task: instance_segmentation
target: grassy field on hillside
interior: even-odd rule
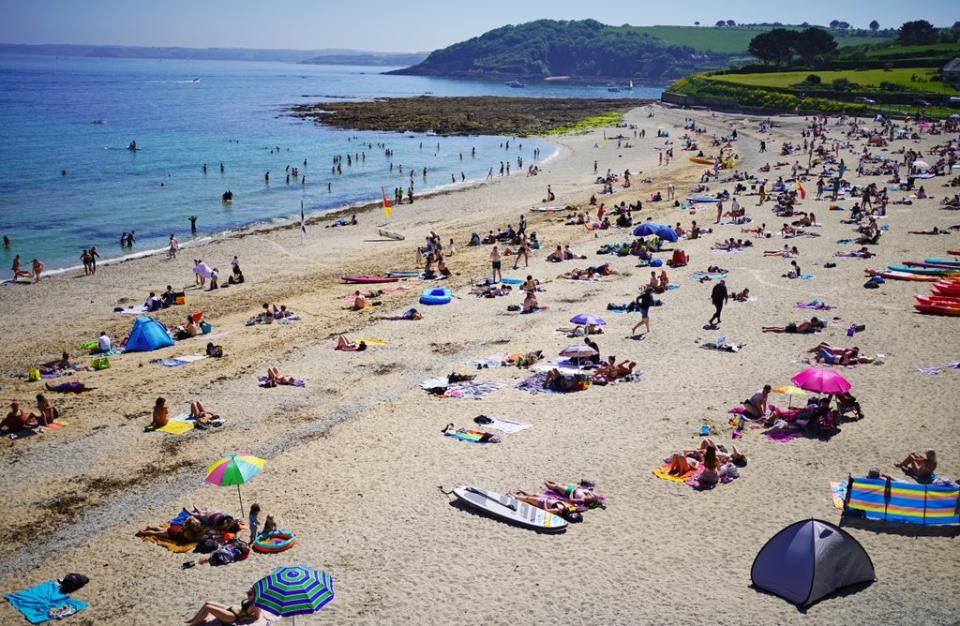
[[[758,87],[788,88],[802,81],[810,74],[819,75],[825,88],[829,88],[830,83],[837,79],[844,78],[859,85],[878,89],[882,82],[894,83],[906,90],[926,91],[946,95],[955,95],[960,92],[940,82],[934,82],[929,80],[937,71],[932,68],[897,68],[888,70],[881,69],[829,71],[799,71],[768,73],[730,74],[707,76],[708,80]],[[916,76],[918,80],[912,81],[911,76]]]
[[[728,28],[684,26],[643,26],[636,29],[673,44],[690,46],[701,51],[711,50],[731,54],[745,52],[751,39],[757,35],[770,30],[770,28],[758,28],[738,27]],[[839,46],[848,46],[866,43],[880,43],[888,40],[883,38],[869,37],[849,37],[833,32]],[[800,29],[796,26],[785,26],[785,28]]]

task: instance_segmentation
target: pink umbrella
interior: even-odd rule
[[[831,370],[810,368],[803,371],[794,376],[791,380],[796,386],[811,392],[826,394],[838,394],[847,392],[851,387],[850,383],[839,374]]]
[[[559,353],[561,356],[569,358],[582,358],[594,356],[598,354],[596,350],[586,345],[574,345],[566,348]]]

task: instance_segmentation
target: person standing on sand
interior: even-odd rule
[[[501,258],[498,246],[494,245],[490,255],[490,257],[492,268],[492,276],[494,284],[502,280],[501,265]]]
[[[637,330],[641,325],[645,326],[646,334],[650,334],[649,308],[653,305],[652,289],[649,285],[644,288],[642,293],[637,300],[638,309],[641,314],[641,321],[634,326],[631,331],[631,336],[637,336]]]
[[[44,268],[43,264],[39,260],[35,258],[32,262],[32,266],[34,277],[34,282],[36,283],[40,282],[41,274]]]
[[[726,287],[725,280],[721,279],[713,288],[711,294],[711,300],[715,308],[715,312],[708,322],[710,325],[719,324],[721,321],[721,314],[723,306],[728,300],[728,292]]]
[[[89,256],[90,268],[90,273],[95,275],[96,271],[96,259],[100,257],[96,250],[96,246],[91,246],[88,252]]]
[[[178,242],[174,234],[171,234],[169,240],[168,254],[168,258],[175,259],[179,246]]]
[[[529,267],[528,248],[528,243],[526,237],[522,235],[520,242],[516,255],[515,260],[515,264],[512,268],[517,271],[521,255],[523,258],[525,263],[525,267]]]

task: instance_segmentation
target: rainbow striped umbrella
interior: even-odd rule
[[[254,604],[281,617],[304,615],[315,613],[334,598],[332,575],[301,565],[290,567],[280,567],[275,569],[267,576],[258,581],[254,586]]]
[[[234,454],[229,454],[218,460],[208,467],[206,482],[219,486],[227,486],[236,485],[240,499],[241,517],[244,516],[240,486],[258,474],[265,465],[266,461],[245,452],[241,452]]]

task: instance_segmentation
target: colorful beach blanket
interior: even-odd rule
[[[4,598],[32,624],[40,624],[52,619],[59,619],[79,612],[89,607],[87,603],[76,600],[65,594],[61,593],[57,581],[50,580],[33,587],[17,592],[4,595]]]
[[[462,441],[473,443],[485,444],[490,443],[500,443],[500,439],[491,433],[474,429],[462,428],[455,431],[449,430],[443,433],[446,436]]]
[[[692,469],[682,475],[674,475],[669,473],[670,464],[668,463],[652,470],[652,473],[657,477],[664,480],[680,483],[685,483],[686,480],[691,479],[696,475],[696,470]]]
[[[162,547],[171,552],[176,553],[183,553],[192,552],[198,545],[196,542],[180,543],[173,540],[161,537],[151,536],[145,536],[140,538],[145,542],[152,543]]]

